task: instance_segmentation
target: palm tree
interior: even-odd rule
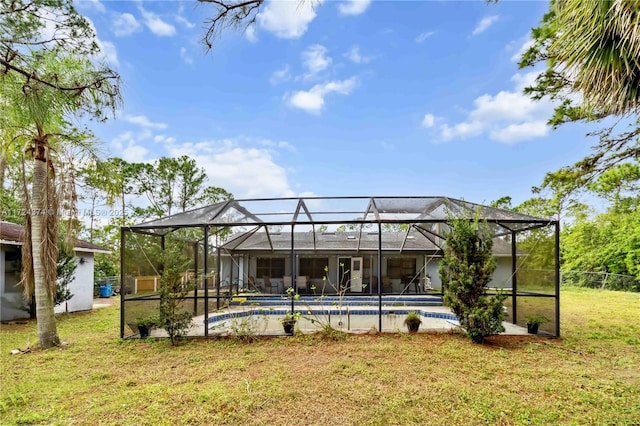
[[[548,95],[564,100],[565,111],[556,116],[556,125],[567,119],[595,119],[611,115],[637,114],[640,110],[640,9],[636,0],[552,0],[549,11],[538,28],[533,29],[534,44],[523,56],[520,67],[529,66],[541,61],[546,61],[548,70],[539,77],[536,86],[527,91],[537,98]],[[578,95],[571,99],[568,94]]]
[[[637,163],[640,153],[640,119],[638,115],[640,111],[640,7],[636,0],[551,0],[549,11],[543,18],[540,25],[532,30],[533,45],[522,55],[520,67],[533,66],[542,62],[546,64],[546,70],[539,74],[533,86],[524,90],[535,99],[549,98],[559,102],[549,123],[555,127],[568,122],[584,121],[602,123],[603,127],[587,135],[599,139],[589,155],[573,164],[546,175],[542,188],[547,189],[555,182],[568,194],[576,190],[585,188],[602,174],[615,169],[626,162]],[[618,118],[612,122],[600,121],[608,117]],[[635,124],[628,127],[631,120],[635,120]]]
[[[87,59],[69,55],[65,56],[57,52],[47,52],[39,54],[37,74],[43,78],[23,80],[6,76],[0,79],[3,93],[12,95],[12,105],[19,126],[30,134],[26,149],[32,161],[32,178],[30,195],[25,182],[25,205],[30,213],[26,218],[26,229],[23,250],[23,265],[25,292],[28,298],[32,289],[35,296],[39,347],[47,348],[59,343],[53,308],[56,283],[56,264],[58,253],[59,196],[55,176],[56,153],[64,150],[67,145],[83,140],[77,138],[78,133],[65,121],[65,117],[87,113],[98,119],[105,118],[106,110],[114,108],[119,100],[118,77],[113,71],[97,66]],[[63,90],[46,83],[54,79],[60,86],[75,88],[72,90]]]
[[[596,0],[557,0],[556,9],[558,36],[550,48],[551,55],[556,59],[566,75],[575,77],[574,86],[584,97],[587,104],[606,114],[624,114],[638,112],[640,97],[640,9],[637,1],[619,0],[608,1]]]

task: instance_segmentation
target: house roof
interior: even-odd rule
[[[344,232],[322,232],[318,233],[308,232],[294,232],[293,238],[296,251],[333,252],[366,251],[370,252],[378,250],[378,232],[370,232],[346,231]],[[441,252],[443,239],[435,235],[423,232],[418,227],[408,229],[408,231],[388,232],[381,232],[382,246],[385,252],[394,251],[405,253],[427,253],[434,254]],[[249,235],[245,234],[233,239],[222,246],[225,250],[237,252],[254,252],[258,251],[271,252],[291,251],[292,236],[291,232],[268,232],[260,230]],[[497,256],[511,256],[511,243],[497,236],[493,241],[493,254]]]
[[[11,245],[23,245],[22,241],[24,233],[24,226],[13,223],[4,221],[0,221],[0,243]],[[102,253],[109,253],[110,250],[83,240],[76,239],[74,246],[74,251]]]

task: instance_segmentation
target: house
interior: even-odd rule
[[[0,321],[6,321],[29,317],[29,311],[23,297],[23,290],[19,284],[21,273],[22,239],[24,232],[24,227],[13,223],[1,221],[0,226]],[[82,240],[77,240],[73,250],[77,266],[74,274],[74,278],[68,286],[73,298],[55,307],[55,313],[91,310],[93,305],[94,271],[94,253],[110,253],[106,249]]]
[[[221,278],[223,282],[238,281],[239,287],[271,293],[282,293],[292,286],[291,276],[292,262],[296,273],[296,286],[309,293],[312,285],[317,293],[327,294],[336,293],[339,284],[348,285],[347,293],[360,294],[377,294],[378,274],[382,276],[382,294],[422,293],[427,290],[440,291],[442,286],[438,269],[443,253],[435,238],[430,239],[413,228],[407,231],[382,232],[382,251],[380,271],[378,267],[378,232],[341,231],[327,232],[295,232],[292,237],[295,244],[295,255],[291,256],[292,232],[272,232],[258,231],[245,238],[237,239],[222,245],[221,268]],[[490,287],[503,289],[511,287],[512,265],[512,247],[505,239],[497,237],[493,242],[493,253],[497,264]]]

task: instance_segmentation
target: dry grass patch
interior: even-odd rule
[[[396,334],[353,336],[338,342],[315,336],[259,339],[250,345],[232,340],[193,339],[176,348],[164,340],[122,341],[116,338],[119,328],[119,306],[115,306],[80,315],[67,315],[59,318],[60,335],[69,346],[11,357],[9,351],[35,341],[35,324],[3,325],[0,332],[2,385],[0,392],[0,424],[283,424],[287,423],[356,425],[425,424],[631,424],[640,418],[640,340],[639,294],[573,289],[562,292],[562,339],[554,340],[532,337],[494,336],[484,345],[474,345],[458,334]]]

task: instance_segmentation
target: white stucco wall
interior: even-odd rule
[[[426,256],[420,255],[416,256],[416,272],[420,271],[426,263],[425,269],[430,278],[432,288],[438,290],[442,288],[442,285],[438,270],[440,262],[442,258],[428,255]],[[505,288],[511,288],[511,257],[496,257],[497,263],[493,278],[489,285],[490,287]],[[342,256],[335,255],[326,255],[329,260],[329,271],[328,276],[332,283],[339,281],[339,274],[338,258]],[[249,261],[245,262],[249,275],[255,275],[256,267],[256,257],[263,257],[261,256],[251,256]],[[377,276],[377,256],[373,255],[371,259],[372,270],[370,274],[373,278]],[[382,276],[387,276],[387,258],[391,256],[385,253],[382,262]],[[286,270],[290,270],[290,258],[286,256]],[[397,258],[397,255],[392,256]],[[424,275],[420,274],[421,278]],[[345,255],[344,257],[350,257]]]
[[[511,288],[511,277],[512,273],[511,266],[511,257],[496,257],[496,269],[494,272],[493,277],[489,284],[489,287],[502,288]],[[427,257],[427,265],[426,270],[431,280],[431,286],[435,289],[441,289],[442,284],[438,270],[441,258],[431,258]]]
[[[76,252],[75,260],[77,265],[74,275],[74,280],[68,286],[69,289],[73,296],[71,299],[55,307],[54,311],[57,313],[68,312],[74,312],[91,310],[93,305],[94,269],[94,257],[93,253],[81,252]],[[84,263],[80,263],[80,258],[84,258]]]
[[[512,286],[511,275],[512,277],[512,270],[511,257],[497,257],[496,260],[497,264],[496,269],[493,275],[493,278],[489,285],[490,287],[501,288],[511,288]]]

